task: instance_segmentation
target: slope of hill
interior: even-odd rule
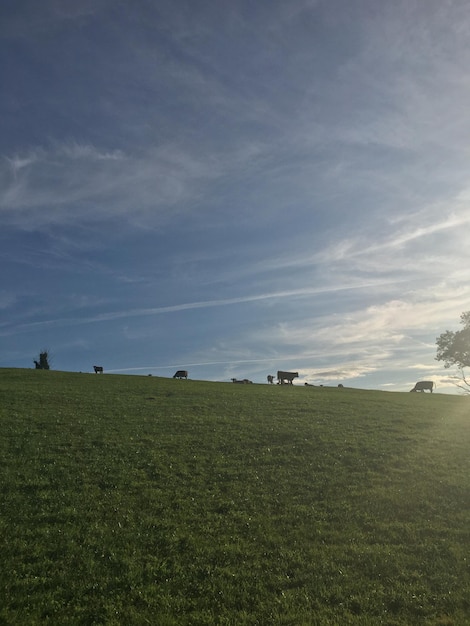
[[[436,394],[393,393],[332,388],[249,385],[130,376],[84,374],[28,370],[0,370],[1,467],[0,540],[2,554],[0,624],[160,624],[260,624],[461,625],[470,623],[470,485],[470,398]]]

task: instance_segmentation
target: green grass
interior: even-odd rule
[[[0,370],[0,625],[205,625],[409,625],[457,626],[470,624],[470,398],[435,394],[390,393],[344,389],[214,383],[131,376],[99,375],[27,370]]]

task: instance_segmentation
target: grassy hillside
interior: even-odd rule
[[[131,376],[81,374],[28,370],[0,370],[0,515],[0,625],[60,624],[257,625],[466,625],[470,624],[470,398],[435,394],[392,393],[343,389],[214,383]]]

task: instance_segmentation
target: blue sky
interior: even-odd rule
[[[439,391],[453,393],[452,373],[435,361],[436,337],[447,329],[458,329],[460,314],[470,308],[470,10],[467,0],[291,0],[284,2],[149,0],[6,0],[0,9],[0,258],[0,367],[31,367],[41,348],[51,351],[53,369],[90,372],[96,363],[106,371],[171,377],[176,369],[189,369],[190,378],[221,381],[236,377],[261,382],[279,369],[298,371],[302,383],[407,391],[419,379],[435,379]]]

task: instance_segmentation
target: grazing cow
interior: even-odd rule
[[[409,391],[412,392],[418,392],[416,391],[424,392],[425,390],[429,390],[432,394],[434,385],[436,384],[432,381],[420,381],[415,384],[414,388]]]
[[[179,370],[174,374],[173,378],[176,379],[187,379],[188,377],[188,371],[184,370]]]
[[[339,383],[338,386],[338,388],[344,388],[344,385],[341,383]]]
[[[268,375],[267,378],[267,380],[269,384],[273,384],[274,378],[274,376],[272,375]]]
[[[299,377],[298,373],[278,371],[277,374],[278,384],[293,384],[293,379]]]
[[[235,378],[232,378],[232,383],[241,384],[252,384],[252,381],[251,381],[247,379],[239,380]]]
[[[95,374],[102,373],[103,373],[104,370],[102,366],[97,366],[95,365],[93,366]]]

